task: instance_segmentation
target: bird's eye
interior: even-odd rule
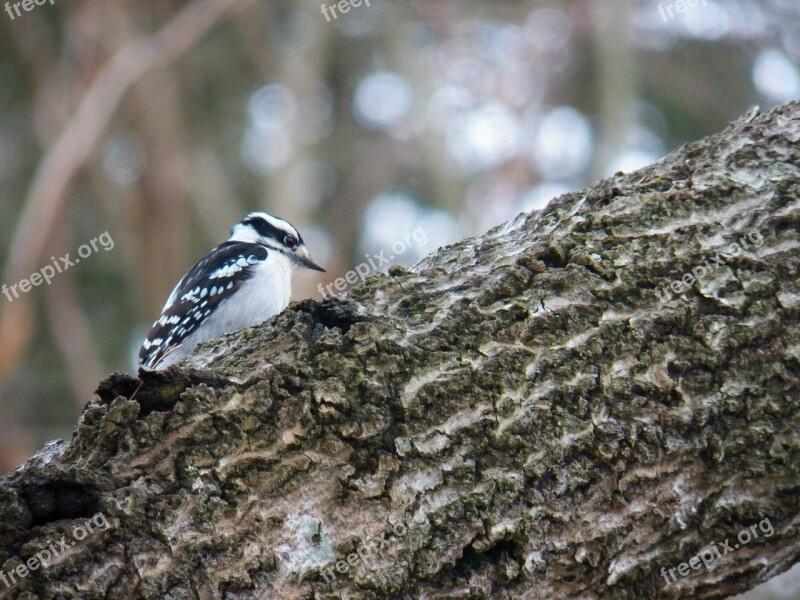
[[[296,242],[292,235],[286,235],[283,241],[286,246],[293,248],[296,244]]]

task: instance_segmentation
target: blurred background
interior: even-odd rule
[[[8,4],[0,15],[0,284],[14,285],[67,254],[82,261],[34,288],[0,294],[0,473],[17,466],[51,438],[69,438],[81,409],[102,377],[115,370],[133,371],[135,353],[175,282],[197,259],[226,238],[232,225],[252,209],[273,212],[296,225],[327,274],[299,273],[293,296],[321,298],[318,289],[379,252],[395,256],[390,264],[410,265],[440,246],[481,233],[523,211],[541,208],[553,197],[619,171],[628,172],[658,159],[682,144],[720,130],[757,103],[764,110],[800,96],[800,3],[796,0],[616,0],[348,0],[346,13],[331,1],[227,0],[159,1],[46,0],[28,11]],[[758,598],[800,598],[797,588],[784,580],[758,592]]]

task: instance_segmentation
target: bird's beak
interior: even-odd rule
[[[322,272],[326,272],[326,270],[317,264],[312,260],[310,255],[307,249],[303,244],[296,249],[295,254],[297,258],[299,263],[305,267],[310,269]]]

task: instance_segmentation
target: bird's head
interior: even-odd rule
[[[318,265],[312,260],[300,234],[292,225],[283,219],[263,212],[251,212],[240,222],[233,227],[229,241],[235,241],[261,244],[288,257],[292,263],[314,270],[325,272],[325,269]]]

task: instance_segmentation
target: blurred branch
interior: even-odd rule
[[[638,80],[636,61],[632,46],[631,22],[628,16],[629,6],[625,0],[612,0],[607,3],[598,3],[592,6],[594,43],[596,54],[595,76],[597,81],[598,111],[601,120],[600,137],[592,168],[592,177],[599,178],[606,176],[610,164],[625,148],[628,136],[637,124],[636,109]]]
[[[193,174],[186,182],[189,189],[189,197],[195,217],[202,230],[202,234],[209,239],[213,239],[219,235],[219,227],[221,223],[228,224],[237,222],[245,210],[237,200],[237,196],[225,170],[220,157],[211,148],[201,147],[190,152],[188,156],[189,164],[188,170]],[[219,200],[226,199],[225,203]]]
[[[100,71],[84,95],[75,114],[43,159],[36,173],[9,251],[9,261],[5,270],[5,281],[16,282],[35,270],[53,226],[70,180],[91,154],[122,98],[130,87],[150,71],[166,66],[179,57],[199,39],[229,10],[246,6],[254,0],[200,0],[185,7],[155,34],[138,38],[124,45]],[[0,336],[11,342],[0,357],[0,377],[13,368],[30,336],[30,328],[19,330],[18,323],[25,321],[31,309],[23,296],[8,307],[0,320]]]
[[[49,329],[66,366],[73,403],[78,412],[84,406],[86,397],[90,397],[95,388],[94,381],[104,374],[99,353],[93,341],[92,331],[86,313],[81,308],[75,270],[70,269],[63,272],[55,283],[46,287],[44,291],[45,308],[50,324]],[[63,210],[57,217],[56,226],[44,250],[56,253],[58,248],[71,246],[74,239]],[[66,389],[63,395],[67,395]]]
[[[293,39],[291,44],[278,38],[277,67],[277,79],[292,91],[300,106],[304,106],[320,93],[324,85],[324,78],[330,56],[332,27],[319,18],[319,10],[316,6],[297,3],[293,19],[307,23],[306,27],[298,29],[298,35],[303,37],[299,40]],[[309,197],[308,176],[298,176],[298,170],[306,168],[319,148],[312,149],[306,141],[293,144],[291,154],[285,166],[272,176],[266,179],[261,204],[267,210],[282,214],[292,222],[301,225],[310,221],[311,213],[317,210],[318,198]],[[298,46],[303,50],[298,52]]]
[[[58,291],[51,287],[45,290],[46,307],[51,324],[50,329],[67,367],[73,403],[79,411],[96,386],[95,381],[102,376],[103,370],[93,339],[91,328],[78,300],[78,293],[74,279],[75,273],[71,270],[64,273],[60,281]]]
[[[170,70],[164,70],[152,75],[137,86],[133,94],[138,104],[139,125],[137,129],[147,150],[149,168],[145,170],[142,184],[143,192],[138,199],[138,209],[134,220],[138,243],[135,250],[136,279],[131,286],[136,289],[139,303],[144,314],[156,310],[189,262],[189,221],[187,211],[186,145],[182,123],[181,98],[178,75]]]

